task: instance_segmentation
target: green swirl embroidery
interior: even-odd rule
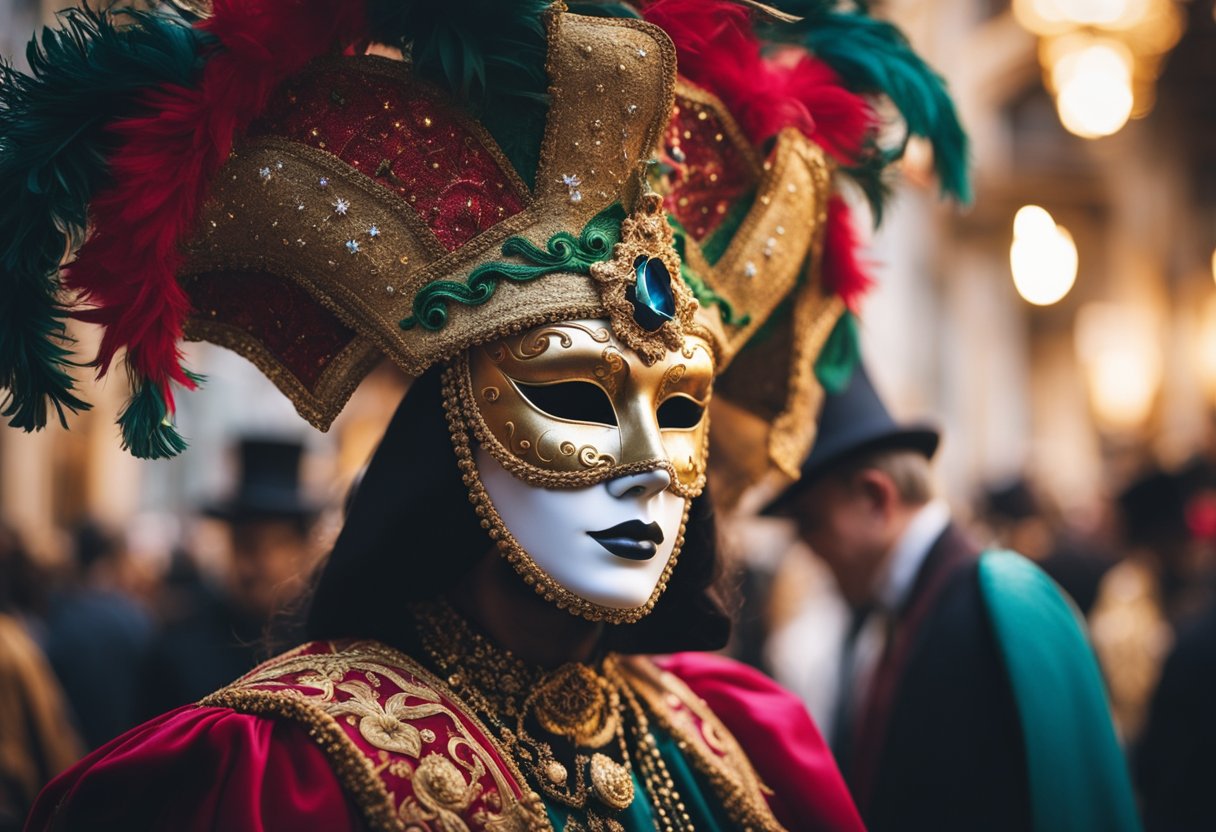
[[[440,280],[429,283],[416,294],[412,306],[412,315],[399,322],[402,329],[409,330],[419,325],[430,331],[440,330],[448,322],[448,308],[451,303],[473,306],[486,303],[493,295],[501,280],[523,283],[558,271],[589,275],[592,264],[610,259],[615,245],[619,242],[621,224],[625,217],[623,207],[614,203],[591,219],[578,237],[565,231],[554,234],[543,249],[523,237],[516,236],[507,239],[500,248],[503,256],[520,258],[524,263],[487,262],[473,270],[465,281]]]

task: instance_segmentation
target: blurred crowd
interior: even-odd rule
[[[27,549],[14,529],[0,528],[0,829],[19,829],[39,789],[56,773],[144,720],[197,700],[244,674],[278,645],[293,640],[293,613],[322,550],[317,526],[324,507],[306,497],[300,481],[301,443],[279,439],[251,438],[239,444],[241,478],[233,494],[204,506],[185,528],[207,526],[223,540],[225,556],[217,564],[191,550],[187,534],[159,559],[136,555],[124,530],[108,529],[84,517],[70,532],[69,556],[50,565]]]

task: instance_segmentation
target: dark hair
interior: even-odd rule
[[[372,638],[398,645],[409,637],[402,633],[402,604],[435,599],[454,588],[493,545],[474,510],[460,476],[442,405],[438,367],[417,378],[400,404],[350,502],[346,521],[316,583],[306,617],[305,636],[311,639],[350,637]],[[622,652],[666,652],[721,648],[729,637],[730,621],[716,587],[719,574],[713,513],[707,493],[692,502],[683,550],[668,587],[651,614],[636,624],[609,627],[607,647]]]

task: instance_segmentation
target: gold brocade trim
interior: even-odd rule
[[[301,416],[318,430],[327,431],[360,383],[383,358],[383,354],[375,345],[358,335],[324,368],[314,389],[310,389],[283,365],[259,340],[240,328],[192,316],[185,324],[184,335],[187,340],[208,342],[233,351],[252,363],[292,402]]]
[[[635,623],[650,612],[669,583],[683,545],[691,501],[685,498],[683,514],[674,547],[662,574],[647,602],[640,607],[621,609],[599,605],[582,598],[563,587],[535,562],[512,535],[494,506],[480,479],[471,446],[469,430],[462,417],[458,362],[445,367],[442,377],[443,404],[458,465],[481,525],[506,560],[536,593],[559,608],[590,621],[601,621],[616,624]],[[641,463],[639,471],[655,470],[657,466],[652,462]],[[616,477],[626,475],[628,466],[617,469]]]
[[[793,336],[785,407],[772,422],[769,429],[768,446],[769,458],[783,474],[796,480],[801,476],[801,466],[812,448],[817,431],[816,415],[825,393],[815,373],[815,364],[835,325],[845,311],[845,304],[839,296],[826,297],[818,290],[820,280],[811,280],[796,297],[792,320]],[[816,256],[813,268],[818,272],[820,260]]]
[[[405,828],[398,818],[392,798],[367,757],[353,742],[332,716],[303,698],[296,698],[280,692],[227,688],[210,695],[199,702],[201,706],[229,708],[239,713],[289,719],[303,726],[312,740],[326,756],[345,791],[353,798],[371,828],[377,832],[402,832]]]
[[[673,231],[662,209],[662,197],[655,193],[647,193],[640,198],[637,210],[625,218],[621,226],[621,241],[614,246],[613,259],[591,265],[591,275],[598,285],[614,332],[621,341],[633,349],[647,365],[655,364],[667,351],[677,351],[684,345],[685,325],[689,324],[700,306],[681,276],[679,255],[675,252]],[[637,262],[656,259],[663,263],[669,276],[675,316],[651,332],[643,328],[635,318],[635,302],[629,299],[627,291],[639,283]]]
[[[674,780],[653,733],[647,713],[620,673],[607,674],[607,666],[616,660],[611,654],[595,664],[572,662],[551,670],[527,663],[475,630],[451,606],[443,603],[413,606],[417,636],[438,669],[463,692],[487,723],[497,727],[523,768],[531,772],[538,787],[558,804],[587,811],[583,819],[568,814],[563,828],[569,832],[625,832],[618,819],[589,804],[589,796],[616,813],[627,809],[638,797],[634,779],[640,783],[651,808],[657,832],[691,832],[695,827],[686,802]],[[550,740],[557,737],[573,738],[574,746],[556,754]],[[541,728],[539,737],[530,728],[532,717]],[[620,753],[619,762],[612,758],[614,741]],[[626,732],[633,736],[632,748],[626,738]],[[583,745],[579,736],[585,737],[591,745]],[[549,721],[556,732],[544,727]]]
[[[731,304],[737,314],[749,316],[747,324],[726,327],[725,361],[726,365],[766,321],[783,300],[791,294],[809,259],[817,261],[821,255],[829,195],[832,165],[822,148],[791,127],[779,132],[774,148],[764,166],[754,202],[723,255],[711,267],[695,241],[686,241],[685,264]],[[702,312],[702,319],[720,317],[713,306]]]
[[[291,718],[304,726],[335,768],[336,774],[377,832],[397,832],[432,829],[436,832],[468,832],[460,814],[479,791],[476,786],[479,775],[490,774],[498,792],[499,812],[481,820],[491,832],[553,832],[540,796],[527,788],[527,781],[503,746],[452,688],[410,657],[380,642],[360,641],[343,645],[333,642],[307,644],[265,662],[234,683],[202,700],[199,705],[231,708],[239,712]],[[413,796],[398,807],[379,773],[388,769],[412,781]],[[455,729],[446,740],[420,732],[408,720],[444,715]],[[380,763],[375,763],[353,741],[334,718],[340,714],[356,720],[361,737],[380,751]],[[370,684],[378,674],[403,691],[382,703]],[[417,759],[411,775],[393,764],[391,754]],[[495,761],[469,731],[465,723],[471,724],[498,757]],[[423,754],[423,744],[437,743],[445,751]],[[354,694],[342,703],[333,700],[336,689]],[[285,675],[312,672],[294,683],[281,681]],[[420,706],[405,706],[406,693],[426,703]],[[516,798],[502,770],[513,779],[522,796]],[[473,784],[466,783],[461,768],[473,773]],[[321,644],[332,652],[304,652]],[[417,683],[407,682],[402,673],[415,677]],[[254,686],[279,686],[277,691]],[[301,688],[318,690],[311,695]]]
[[[620,694],[593,665],[571,662],[552,670],[527,663],[473,629],[469,622],[446,603],[423,603],[412,606],[417,637],[437,671],[466,698],[486,724],[497,730],[504,745],[539,790],[559,805],[588,812],[588,817],[600,816],[604,809],[623,811],[636,799],[629,752],[625,739]]]
[[[615,675],[644,701],[648,710],[657,722],[676,739],[678,747],[688,755],[695,768],[709,781],[732,820],[742,828],[772,832],[786,832],[773,814],[764,796],[767,791],[739,743],[702,700],[675,675],[662,670],[646,657],[613,657],[604,666],[610,678]]]

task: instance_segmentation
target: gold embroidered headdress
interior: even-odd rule
[[[9,71],[0,88],[1,235],[8,302],[0,308],[0,384],[10,390],[4,411],[18,427],[40,428],[48,413],[87,407],[73,393],[62,329],[65,313],[103,325],[99,369],[123,351],[133,396],[120,418],[125,445],[139,456],[170,456],[185,447],[172,426],[174,386],[196,386],[177,349],[182,335],[228,346],[261,367],[311,423],[325,430],[373,364],[385,356],[412,375],[443,364],[447,411],[459,462],[477,499],[473,441],[516,477],[542,487],[587,486],[627,474],[663,469],[686,506],[705,486],[710,386],[720,372],[723,398],[761,418],[770,430],[754,449],[732,434],[722,445],[730,490],[741,489],[770,461],[792,474],[810,445],[820,384],[848,374],[856,336],[846,309],[864,286],[843,201],[832,192],[841,170],[861,181],[898,155],[876,145],[878,119],[867,95],[880,93],[886,56],[839,52],[840,38],[814,39],[860,17],[813,6],[800,24],[781,16],[759,39],[749,8],[720,0],[663,0],[644,6],[644,19],[579,16],[537,0],[484,4],[485,19],[459,22],[428,3],[218,0],[209,9],[187,3],[179,13],[135,13],[119,27],[108,16],[77,13],[33,55],[33,78]],[[666,583],[642,609],[610,612],[554,589],[507,532],[488,500],[480,500],[482,521],[526,579],[575,613],[624,621],[646,614]],[[934,75],[931,107],[900,107],[911,133],[926,133],[925,111],[958,128]],[[86,237],[90,236],[60,276],[63,248]],[[575,393],[579,382],[597,394],[585,402]],[[486,42],[467,44],[469,26]],[[827,65],[834,49],[845,71]]]
[[[37,430],[49,414],[88,407],[73,390],[63,319],[67,314],[102,325],[99,372],[124,354],[133,397],[120,419],[125,444],[138,456],[170,456],[185,447],[172,426],[174,386],[196,386],[176,347],[183,334],[229,346],[259,365],[317,427],[327,428],[359,381],[383,355],[414,375],[469,348],[549,321],[606,318],[615,336],[649,365],[696,333],[709,345],[729,398],[775,423],[768,454],[787,472],[810,441],[802,417],[815,396],[807,373],[842,306],[854,302],[859,285],[843,203],[829,197],[840,170],[863,182],[899,154],[877,146],[872,96],[888,93],[912,134],[930,135],[952,191],[962,193],[963,139],[941,85],[889,26],[827,4],[789,0],[776,4],[796,16],[760,17],[758,38],[750,9],[721,0],[664,0],[642,4],[645,20],[578,16],[536,0],[485,5],[485,20],[453,22],[451,13],[405,2],[218,2],[172,4],[176,12],[71,13],[32,56],[33,77],[9,71],[0,89],[0,171],[7,212],[0,216],[8,303],[1,309],[0,386],[9,389],[4,412],[15,426]],[[58,273],[64,248],[78,249],[68,270]],[[667,223],[649,184],[664,192]],[[400,48],[406,61],[371,56]]]
[[[896,27],[868,17],[864,8],[846,10],[823,0],[780,0],[757,9],[724,0],[661,0],[644,5],[644,18],[663,27],[676,44],[680,71],[674,111],[661,148],[665,193],[685,271],[719,343],[712,451],[718,498],[728,504],[772,469],[794,480],[814,441],[816,416],[824,389],[840,389],[850,378],[858,356],[855,311],[871,281],[857,255],[858,244],[844,193],[851,187],[868,196],[874,220],[881,218],[885,169],[899,158],[907,141],[916,136],[931,144],[945,193],[969,199],[965,170],[966,140],[942,80],[916,56]],[[879,98],[903,118],[903,144],[880,146]]]

